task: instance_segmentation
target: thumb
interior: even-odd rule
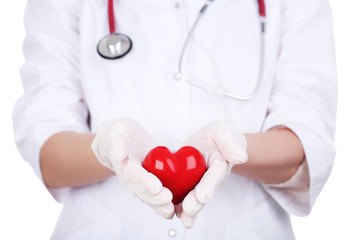
[[[231,127],[227,127],[217,131],[214,135],[213,139],[217,146],[219,151],[225,160],[230,163],[237,164],[242,164],[248,161],[248,156],[246,150],[246,139],[244,135],[240,133],[236,132],[236,130]]]
[[[131,143],[131,147],[135,148],[131,150],[133,150],[140,156],[146,157],[144,156],[152,149],[156,146],[156,142],[153,138],[139,123],[134,120],[129,118],[128,118],[123,119],[123,120],[126,127],[129,138],[128,141]]]
[[[129,135],[125,128],[115,120],[109,120],[102,125],[95,137],[92,143],[91,147],[94,153],[97,158],[102,164],[111,168],[113,166],[108,166],[114,161],[121,161],[127,158],[128,153],[127,152],[129,141]]]

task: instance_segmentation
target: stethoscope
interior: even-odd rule
[[[260,49],[260,61],[258,78],[255,85],[250,93],[242,96],[230,92],[220,87],[207,87],[201,84],[191,81],[190,78],[185,75],[182,67],[183,59],[189,42],[197,26],[199,21],[206,11],[207,9],[214,0],[206,0],[205,4],[201,8],[197,17],[190,30],[182,48],[178,66],[178,72],[174,76],[174,80],[183,81],[193,86],[215,95],[227,97],[243,101],[252,99],[257,93],[264,74],[264,57],[265,51],[264,47],[265,41],[265,25],[266,13],[265,0],[258,0],[260,26],[261,30]],[[132,41],[127,35],[116,32],[113,0],[108,0],[108,17],[110,34],[101,39],[97,46],[97,50],[100,56],[107,59],[116,59],[121,58],[128,54],[132,47]]]

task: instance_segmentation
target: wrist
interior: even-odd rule
[[[291,178],[296,171],[298,167],[304,160],[304,153],[301,142],[295,134],[289,128],[275,128],[267,132],[250,134],[244,134],[247,141],[247,151],[249,158],[248,162],[242,165],[233,166],[232,172],[253,179],[269,183],[274,183],[283,182]]]

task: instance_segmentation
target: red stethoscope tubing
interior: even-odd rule
[[[266,11],[265,0],[258,0],[259,10],[259,15],[264,18],[266,17]]]
[[[115,21],[114,11],[113,0],[108,0],[108,12],[109,24],[109,28],[110,34],[112,34],[116,32]]]
[[[115,21],[114,11],[113,0],[108,0],[108,12],[109,24],[109,28],[110,34],[112,34],[116,32]],[[258,0],[259,9],[259,13],[260,17],[264,18],[266,17],[266,13],[265,0]]]
[[[266,13],[265,0],[258,0],[259,10],[259,15],[264,18],[266,17]]]

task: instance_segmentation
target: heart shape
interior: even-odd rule
[[[168,188],[172,192],[173,196],[172,201],[175,205],[183,201],[186,195],[195,187],[202,177],[206,170],[206,164],[203,155],[195,148],[188,146],[183,147],[175,153],[171,153],[167,147],[159,146],[150,151],[145,158],[142,164],[145,169],[157,176],[162,183],[164,187]]]

